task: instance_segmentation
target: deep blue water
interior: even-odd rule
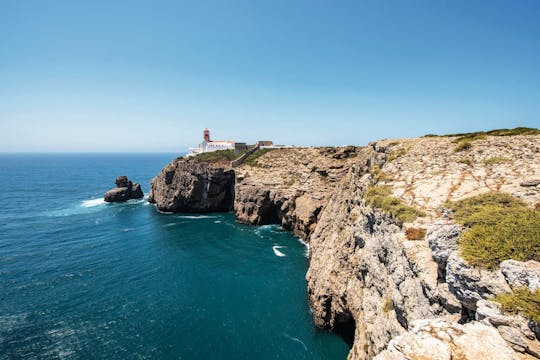
[[[253,227],[236,223],[232,214],[186,215],[162,215],[144,201],[122,204],[104,204],[100,200],[104,192],[113,186],[116,175],[125,175],[141,184],[147,195],[150,180],[174,155],[149,155],[0,155],[0,359],[86,358],[265,359],[345,359],[348,348],[339,337],[313,327],[306,297],[305,273],[307,269],[306,249],[296,238],[274,226]],[[286,256],[277,256],[273,249],[275,245]]]

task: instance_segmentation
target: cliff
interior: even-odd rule
[[[258,225],[272,223],[280,224],[310,243],[310,263],[307,275],[307,290],[316,325],[339,333],[351,346],[349,359],[516,359],[540,358],[540,326],[528,316],[506,313],[491,299],[498,294],[511,294],[524,287],[534,291],[540,288],[540,265],[535,261],[528,262],[508,260],[495,267],[474,266],[463,258],[460,239],[469,224],[460,223],[449,208],[451,202],[490,192],[510,194],[530,210],[540,202],[540,135],[492,136],[484,134],[472,136],[436,137],[380,141],[365,147],[280,149],[267,152],[233,170],[222,164],[198,164],[190,160],[179,159],[164,169],[152,182],[151,200],[163,211],[225,211],[232,208],[240,221]],[[531,210],[533,223],[537,218],[537,210]],[[538,234],[533,227],[533,240],[538,241]],[[215,183],[219,179],[222,189]]]
[[[232,210],[234,195],[234,189],[235,175],[233,171],[218,164],[200,163],[190,159],[179,158],[168,165],[151,182],[151,189],[148,200],[151,203],[155,203],[159,210],[165,212],[207,212],[228,211]]]

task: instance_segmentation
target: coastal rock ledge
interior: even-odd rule
[[[455,145],[462,139],[457,136],[432,136],[415,139],[382,140],[363,147],[319,148],[291,148],[259,151],[234,170],[228,163],[179,158],[166,167],[153,179],[149,199],[161,211],[186,212],[233,211],[238,220],[253,225],[278,224],[302,238],[310,245],[309,266],[306,276],[308,297],[315,325],[340,334],[351,347],[347,360],[375,359],[380,360],[423,360],[540,359],[540,323],[525,313],[506,313],[493,299],[500,294],[511,294],[519,289],[537,290],[540,285],[540,265],[535,258],[528,261],[507,260],[490,269],[473,266],[463,259],[459,245],[464,226],[456,223],[446,206],[448,201],[456,201],[491,192],[503,192],[521,200],[531,212],[540,209],[540,187],[528,179],[540,179],[540,132],[526,135],[476,137],[465,150]],[[416,210],[413,217],[398,217],[405,212],[410,213]],[[398,207],[394,213],[385,208]]]
[[[106,192],[103,199],[107,202],[123,202],[127,201],[131,199],[140,199],[144,197],[144,194],[139,183],[134,183],[125,176],[118,176],[115,181],[116,187]]]

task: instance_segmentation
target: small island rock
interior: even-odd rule
[[[105,202],[124,202],[131,199],[138,199],[143,198],[144,194],[139,183],[134,183],[125,176],[120,176],[116,178],[115,183],[117,187],[110,190],[105,193],[104,198]]]

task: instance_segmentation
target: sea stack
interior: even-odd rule
[[[107,202],[124,202],[131,199],[140,199],[144,196],[143,192],[139,183],[134,183],[125,176],[118,176],[115,181],[116,187],[106,192],[103,199]]]

